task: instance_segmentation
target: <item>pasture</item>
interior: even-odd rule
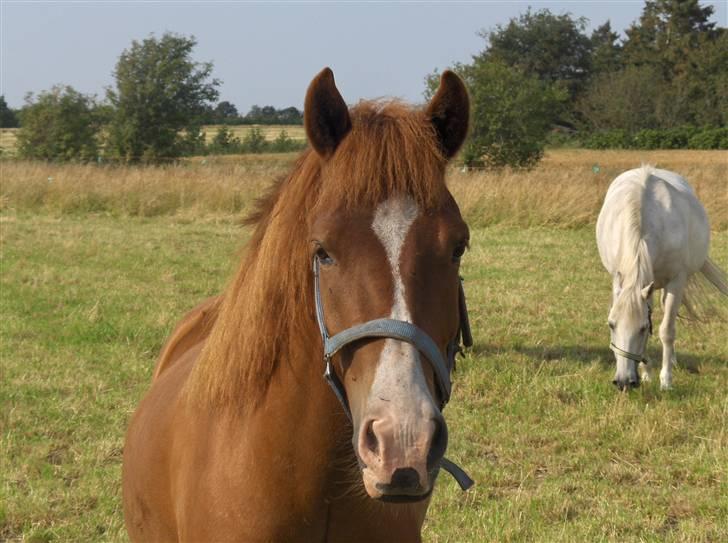
[[[607,185],[617,173],[648,161],[686,175],[706,206],[713,226],[712,259],[728,270],[728,165],[725,152],[609,152],[551,151],[540,166],[529,173],[450,172],[450,186],[471,226],[471,248],[462,261],[475,345],[458,364],[451,402],[445,413],[451,431],[448,456],[467,470],[478,484],[466,494],[447,476],[440,477],[426,522],[427,542],[533,541],[720,541],[728,538],[728,326],[718,321],[700,325],[679,322],[674,390],[660,393],[657,379],[628,394],[618,394],[611,383],[614,368],[606,322],[611,284],[599,261],[592,228]],[[240,249],[250,232],[239,224],[254,198],[290,165],[292,155],[193,159],[165,167],[62,166],[3,161],[0,191],[1,279],[0,359],[2,363],[2,466],[0,470],[0,539],[36,541],[126,541],[121,508],[120,469],[123,436],[129,416],[148,387],[156,354],[178,318],[200,299],[220,291],[233,270]],[[649,356],[659,360],[659,339],[650,339]]]

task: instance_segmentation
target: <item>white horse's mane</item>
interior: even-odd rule
[[[642,202],[648,182],[653,173],[653,166],[643,165],[642,167],[634,171],[633,182],[625,196],[624,205],[624,212],[629,220],[625,221],[624,242],[620,253],[618,270],[622,277],[621,292],[617,304],[621,309],[632,310],[642,307],[641,300],[641,290],[653,281],[654,277],[651,260],[649,256],[647,244],[643,236],[642,225]]]

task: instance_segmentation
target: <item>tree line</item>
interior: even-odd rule
[[[534,11],[529,8],[524,14],[481,34],[486,46],[467,63],[457,64],[453,67],[467,82],[473,102],[472,132],[462,156],[467,164],[489,166],[530,166],[540,158],[546,143],[601,148],[728,148],[728,32],[709,20],[714,10],[712,6],[701,6],[698,0],[646,0],[640,17],[626,31],[622,40],[607,21],[587,35],[587,20],[566,14],[554,14],[547,9]],[[434,92],[439,77],[436,72],[426,77],[426,98]]]
[[[272,106],[263,106],[253,105],[247,114],[243,114],[239,113],[237,107],[229,101],[221,101],[214,107],[206,106],[201,116],[202,124],[244,125],[303,125],[303,112],[295,107],[291,106],[286,108],[278,109]]]
[[[541,158],[546,144],[607,148],[728,148],[728,31],[710,21],[714,7],[701,5],[699,0],[646,0],[641,14],[621,38],[607,21],[587,34],[587,19],[530,8],[505,24],[480,33],[485,45],[470,61],[451,66],[466,81],[472,100],[471,133],[460,157],[467,165],[490,167],[530,167]],[[29,98],[18,115],[0,97],[0,118],[3,126],[19,125],[18,152],[22,157],[59,160],[91,160],[99,156],[130,162],[167,160],[184,155],[211,152],[245,152],[297,148],[284,133],[274,142],[266,142],[259,130],[248,133],[242,142],[226,126],[242,124],[301,124],[303,113],[295,108],[254,107],[243,116],[230,101],[218,102],[220,81],[212,76],[212,64],[192,60],[196,39],[169,33],[135,42],[121,54],[114,70],[115,83],[101,102],[70,87],[58,86]],[[425,99],[434,94],[439,78],[437,71],[425,77]],[[208,145],[200,127],[205,124],[224,124]]]

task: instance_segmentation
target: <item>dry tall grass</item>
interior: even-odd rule
[[[167,166],[143,166],[63,165],[7,161],[0,163],[0,211],[62,214],[104,213],[123,216],[179,215],[193,217],[226,215],[234,219],[246,213],[255,197],[259,196],[275,179],[286,173],[295,156],[277,154],[198,158]],[[462,172],[455,168],[450,171],[449,184],[466,218],[475,226],[502,224],[518,226],[546,226],[577,227],[594,223],[609,182],[622,171],[647,163],[678,172],[690,181],[707,209],[714,230],[728,230],[728,154],[724,151],[604,151],[558,150],[549,152],[539,166],[532,171]]]
[[[713,230],[726,230],[728,225],[728,151],[612,151],[556,150],[547,153],[543,161],[533,171],[471,172],[451,171],[449,184],[465,216],[475,225],[504,224],[519,226],[549,226],[576,227],[594,223],[609,185],[618,174],[644,164],[649,164],[678,172],[689,180],[708,212]]]

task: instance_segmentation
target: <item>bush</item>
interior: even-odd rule
[[[638,149],[643,149],[647,150],[654,149],[683,149],[688,147],[688,141],[691,135],[696,132],[694,128],[686,127],[675,128],[662,130],[652,129],[641,130],[634,134],[632,141],[632,147]]]
[[[631,147],[631,138],[626,130],[616,129],[594,132],[586,138],[584,142],[584,147],[591,149],[626,149]]]
[[[287,130],[282,130],[277,137],[271,144],[271,152],[290,152],[302,150],[306,146],[305,142],[294,140],[288,136]]]
[[[728,149],[728,127],[715,128],[707,127],[700,129],[688,126],[667,129],[647,129],[641,130],[631,135],[626,130],[610,130],[592,133],[585,139],[584,146],[591,149],[641,149],[645,150],[666,149]]]
[[[718,128],[706,128],[691,135],[688,141],[688,147],[691,149],[728,149],[728,127],[722,127]]]
[[[242,145],[240,139],[234,135],[231,129],[227,126],[222,126],[216,132],[211,142],[207,147],[207,152],[215,154],[233,154],[242,152]]]
[[[17,152],[20,157],[32,159],[70,161],[74,160],[83,161],[96,160],[99,148],[98,139],[101,115],[97,115],[97,108],[93,98],[80,93],[69,86],[55,86],[49,91],[42,92],[35,100],[31,94],[26,99],[27,104],[21,113],[22,126],[17,132]]]
[[[242,142],[241,148],[241,152],[248,153],[263,153],[268,149],[269,145],[263,133],[260,128],[256,126],[250,129],[246,134]]]

